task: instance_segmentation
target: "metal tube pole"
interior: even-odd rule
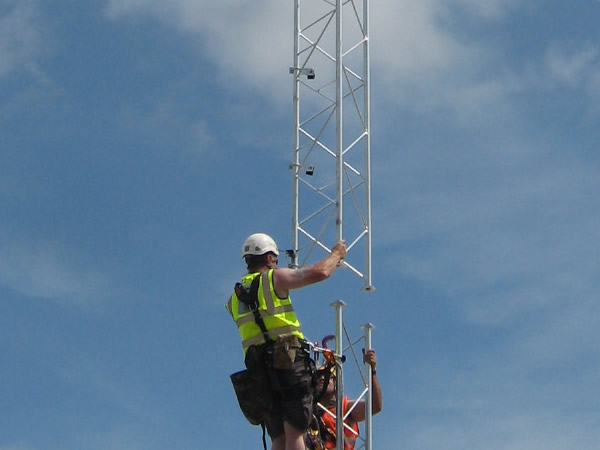
[[[336,365],[336,446],[336,450],[344,450],[344,433],[343,418],[344,414],[343,407],[343,398],[344,394],[343,387],[343,372],[340,359],[343,351],[343,310],[346,305],[342,300],[339,300],[331,305],[336,309],[336,354],[338,363]]]
[[[372,450],[372,374],[372,370],[370,365],[365,361],[365,367],[367,383],[367,391],[365,409],[366,407],[365,420],[365,450]],[[374,324],[368,323],[362,327],[365,331],[365,349],[368,350],[372,348],[372,331],[374,328]]]
[[[343,52],[342,37],[343,33],[342,22],[342,0],[336,0],[336,156],[336,184],[337,188],[336,201],[337,212],[336,227],[337,240],[341,240],[343,236],[342,224],[343,214],[343,86],[342,82],[343,72]]]
[[[299,175],[300,171],[299,138],[299,120],[300,115],[299,94],[299,49],[300,29],[299,0],[294,0],[294,46],[293,71],[293,119],[294,123],[293,138],[293,143],[294,147],[293,154],[293,161],[290,167],[292,174],[292,250],[290,267],[294,268],[298,268],[298,252],[299,246],[298,229],[299,221],[298,217],[299,213]]]
[[[365,142],[365,195],[365,209],[367,233],[366,240],[365,283],[365,290],[374,290],[372,283],[372,264],[371,257],[372,239],[371,216],[371,164],[370,157],[371,139],[370,126],[371,114],[370,61],[369,26],[369,0],[363,0],[363,22],[365,37],[363,46],[364,68],[364,125],[367,132]]]

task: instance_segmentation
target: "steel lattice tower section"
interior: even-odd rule
[[[369,23],[369,0],[294,0],[294,61],[289,73],[293,74],[294,141],[293,160],[290,166],[293,181],[292,222],[292,249],[287,251],[292,267],[302,267],[320,256],[314,253],[329,252],[328,245],[345,238],[348,252],[343,264],[363,280],[365,290],[372,290],[371,257],[370,90]]]

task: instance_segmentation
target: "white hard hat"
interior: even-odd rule
[[[268,235],[264,233],[254,233],[247,238],[244,243],[242,249],[242,257],[250,255],[262,255],[268,252],[273,252],[277,257],[279,254],[275,241]]]

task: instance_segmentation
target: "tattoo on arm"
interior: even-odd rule
[[[293,271],[293,278],[296,280],[302,280],[306,276],[306,272],[307,272],[306,268],[300,268]]]

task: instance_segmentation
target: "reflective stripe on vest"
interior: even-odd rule
[[[344,450],[354,450],[355,442],[359,434],[359,428],[357,423],[350,424],[346,419],[344,422]],[[322,412],[321,420],[329,435],[335,437],[336,435],[336,424],[335,407]],[[335,449],[337,444],[329,439],[325,439],[325,449]],[[347,403],[348,405],[348,398],[344,396],[342,408],[344,412],[344,417],[348,411]]]
[[[262,317],[270,337],[275,338],[279,336],[291,334],[303,338],[299,323],[292,306],[289,296],[285,299],[280,299],[275,295],[272,281],[273,275],[273,268],[261,274],[249,274],[243,277],[242,282],[246,288],[256,276],[261,276],[258,292],[259,313]],[[242,344],[244,352],[252,345],[261,344],[265,342],[263,334],[255,321],[254,314],[240,302],[234,292],[225,306],[236,323],[242,339]]]

